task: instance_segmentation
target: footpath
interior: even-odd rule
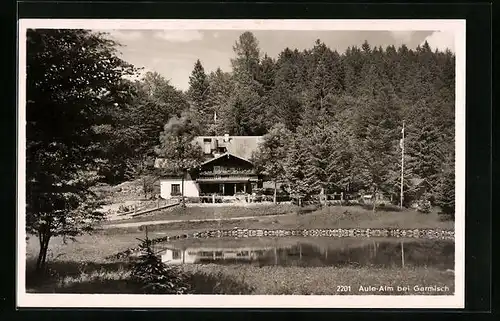
[[[195,219],[163,220],[156,220],[137,222],[124,222],[109,224],[102,225],[101,228],[105,229],[114,228],[127,228],[143,226],[148,225],[148,226],[153,225],[167,224],[178,223],[186,223],[205,222],[232,221],[247,220],[278,217],[287,216],[291,214],[277,214],[275,215],[267,215],[253,216],[235,217],[227,218],[199,219]]]

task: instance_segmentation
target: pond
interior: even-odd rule
[[[445,270],[454,268],[454,242],[449,240],[442,240],[375,238],[266,238],[244,239],[221,238],[217,239],[179,240],[165,244],[154,245],[166,264],[250,264],[258,266],[267,266],[271,265],[288,266],[318,267],[331,266],[341,267],[348,266],[398,267],[405,266],[426,266]]]

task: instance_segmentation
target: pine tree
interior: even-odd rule
[[[362,48],[363,54],[367,56],[371,54],[371,47],[367,40],[365,40],[362,45],[361,48]]]
[[[440,177],[439,184],[436,193],[436,203],[441,209],[443,214],[448,215],[453,218],[455,217],[455,176],[454,163],[453,159],[450,155],[445,162],[442,167],[442,173]]]
[[[352,147],[353,139],[345,123],[342,123],[337,119],[324,113],[316,123],[308,123],[303,125],[298,129],[297,134],[304,135],[302,139],[305,144],[301,148],[304,152],[304,176],[303,180],[307,187],[308,194],[315,195],[321,192],[327,193],[343,191],[347,190],[352,182],[352,176],[353,166],[352,159],[354,155]]]
[[[185,294],[189,289],[186,279],[181,270],[167,265],[161,261],[161,258],[153,250],[153,241],[146,235],[145,239],[141,240],[141,244],[139,246],[141,253],[137,260],[134,262],[132,272],[132,279],[136,282],[141,285],[143,292],[147,294]]]
[[[306,171],[305,166],[306,166],[308,157],[306,148],[307,140],[305,134],[299,130],[299,131],[292,137],[285,162],[284,164],[286,180],[289,188],[289,192],[293,198],[299,200],[302,206],[301,200],[309,200],[312,193],[309,184],[306,179]]]
[[[322,191],[328,190],[332,187],[331,185],[330,176],[334,170],[330,165],[332,165],[329,161],[331,160],[332,146],[332,138],[328,129],[322,121],[315,126],[308,126],[309,130],[309,144],[307,147],[307,159],[305,167],[306,175],[306,180],[310,189],[310,193],[318,194]]]
[[[233,47],[236,57],[231,60],[234,75],[237,82],[243,85],[251,86],[255,86],[258,79],[259,79],[260,67],[260,54],[259,43],[252,32],[247,31],[241,34],[238,40]]]
[[[363,65],[363,58],[360,49],[356,47],[351,47],[346,50],[345,54],[341,57],[344,73],[344,83],[345,91],[350,95],[354,95],[357,91],[357,89],[361,80],[361,72]]]
[[[281,52],[276,63],[275,80],[275,85],[273,89],[271,103],[268,109],[268,114],[267,118],[273,123],[282,122],[289,130],[294,131],[300,124],[303,113],[303,106],[300,101],[300,80],[301,66],[302,62],[300,53],[287,48]]]
[[[264,102],[266,99],[263,95],[263,85],[259,82],[260,76],[260,51],[258,42],[252,32],[244,32],[239,38],[233,47],[236,57],[231,60],[233,70],[232,77],[234,81],[234,90],[235,94],[230,103],[230,114],[228,127],[234,133],[240,133],[240,135],[262,135],[266,130],[266,119],[265,106]]]
[[[399,166],[397,147],[400,138],[399,113],[397,102],[390,87],[384,87],[374,102],[368,102],[367,108],[363,109],[363,114],[361,118],[365,122],[360,125],[365,129],[357,129],[360,143],[356,156],[356,162],[359,169],[358,179],[365,182],[367,186],[371,189],[375,198],[374,201],[373,211],[376,207],[376,201],[377,194],[381,192],[388,193],[392,193],[397,185],[397,181]]]
[[[431,186],[437,186],[441,172],[441,165],[443,164],[445,152],[443,144],[441,127],[437,125],[437,120],[433,116],[430,104],[422,100],[416,104],[408,117],[408,124],[406,144],[406,153],[409,159],[407,163],[407,170],[411,170],[416,177],[427,180]]]
[[[275,84],[275,63],[273,59],[266,54],[265,54],[263,58],[260,63],[259,79],[258,79],[262,86],[263,90],[266,95],[274,88]]]
[[[247,134],[247,133],[251,131],[250,127],[248,123],[249,121],[247,117],[247,112],[245,109],[244,103],[237,96],[232,102],[230,106],[231,107],[230,112],[230,123],[228,123],[228,133],[232,135],[239,136],[243,136]]]
[[[364,78],[360,81],[359,86],[357,90],[357,95],[370,100],[375,98],[381,91],[385,87],[390,86],[392,91],[394,89],[390,85],[389,81],[378,65],[374,64],[365,64],[362,69],[360,73],[364,75]]]
[[[189,78],[189,88],[187,92],[187,95],[190,102],[193,115],[197,120],[202,130],[202,133],[206,133],[210,121],[213,116],[209,107],[209,83],[208,78],[199,59],[195,63],[192,73]]]
[[[277,193],[277,183],[283,182],[285,179],[285,162],[288,151],[290,139],[292,135],[285,125],[279,123],[274,125],[267,134],[263,136],[263,140],[258,149],[252,158],[255,165],[259,170],[263,174],[274,182],[274,195],[273,202],[276,203]]]
[[[210,73],[208,77],[209,87],[208,93],[209,95],[208,99],[211,111],[210,113],[213,118],[210,123],[208,133],[211,135],[221,135],[226,133],[226,124],[230,122],[230,108],[229,101],[234,92],[234,82],[231,78],[231,74],[223,72],[219,67],[215,72]]]
[[[260,94],[262,101],[266,102],[262,110],[266,113],[266,117],[264,118],[266,130],[269,130],[275,124],[280,121],[276,117],[276,108],[277,102],[275,99],[274,91],[275,85],[275,64],[274,60],[265,54],[261,62],[260,67],[259,78],[258,80],[261,86],[261,92]]]

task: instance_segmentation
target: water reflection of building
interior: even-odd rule
[[[252,246],[226,247],[222,245],[191,247],[185,247],[170,245],[159,253],[163,262],[170,264],[197,263],[234,264],[247,263],[262,266],[274,265],[289,266],[306,266],[310,267],[331,266],[368,266],[391,267],[416,266],[430,266],[440,268],[452,268],[454,264],[454,243],[447,241],[406,241],[400,240],[387,242],[371,240],[367,242],[350,244],[349,243],[330,247],[316,244],[301,243],[286,245],[281,244],[262,246],[256,245]]]
[[[172,247],[170,248],[166,248],[159,253],[161,257],[162,262],[169,264],[197,263],[205,261],[222,261],[226,260],[247,261],[253,261],[263,256],[268,252],[275,251],[275,247],[250,247],[228,248],[215,247],[177,248]]]

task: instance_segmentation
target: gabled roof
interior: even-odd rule
[[[194,138],[193,143],[199,145],[202,149],[204,146],[204,139],[216,140],[219,147],[226,147],[226,153],[220,156],[219,157],[229,154],[250,163],[249,159],[252,157],[253,152],[257,150],[258,146],[263,140],[263,136],[198,136]],[[160,168],[164,166],[167,160],[160,158],[155,159],[154,168]],[[203,164],[207,163],[214,160],[218,158],[216,157],[208,160]]]
[[[197,136],[194,140],[199,146],[203,148],[204,144],[204,139],[216,140],[219,147],[226,147],[227,152],[239,157],[247,160],[252,157],[253,152],[257,150],[258,146],[263,140],[262,136],[201,136]],[[228,141],[225,139],[228,138]]]
[[[252,162],[247,159],[238,156],[228,152],[225,153],[216,157],[210,159],[202,163],[201,165],[205,165],[209,163],[218,159],[220,159],[224,157],[229,157],[231,156],[242,160],[251,164]]]

